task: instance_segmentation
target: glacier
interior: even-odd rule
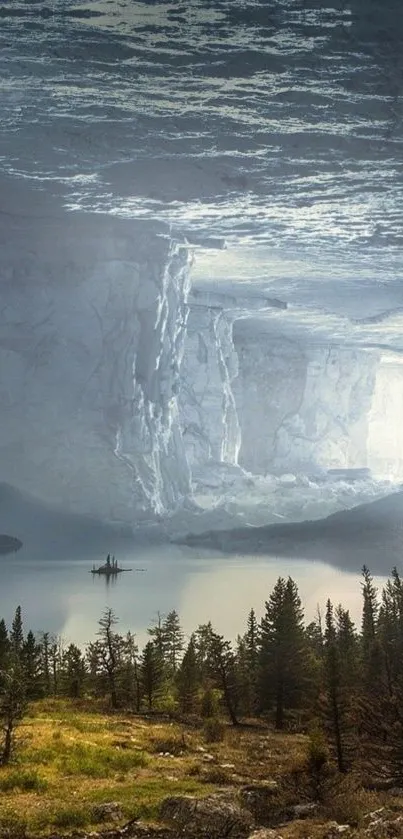
[[[89,1],[72,6],[64,0],[53,0],[49,8],[23,0],[1,8],[0,53],[2,124],[0,134],[0,481],[64,510],[135,526],[151,522],[167,528],[229,524],[314,518],[386,493],[403,477],[403,315],[401,237],[403,167],[401,103],[401,18],[394,0],[381,7],[371,0],[336,0],[322,3],[281,0],[269,12],[265,0],[185,4]]]

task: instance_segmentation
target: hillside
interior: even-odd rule
[[[211,531],[200,534],[189,534],[179,541],[187,545],[239,554],[269,554],[278,556],[322,560],[347,570],[360,568],[364,562],[376,573],[388,573],[393,565],[400,565],[403,555],[403,492],[399,491],[384,498],[333,514],[322,520],[306,521],[300,523],[278,524],[259,527],[243,527],[230,530]]]
[[[0,837],[78,836],[123,837],[163,839],[253,839],[330,839],[342,833],[347,838],[363,839],[376,834],[368,832],[375,820],[379,836],[399,836],[395,829],[403,811],[403,800],[398,793],[371,793],[358,789],[351,776],[347,786],[341,778],[328,801],[321,805],[309,803],[301,785],[294,786],[306,752],[307,738],[304,734],[275,732],[265,724],[248,725],[237,729],[224,725],[220,738],[211,738],[201,719],[188,724],[171,721],[167,718],[105,713],[96,704],[56,699],[34,702],[18,730],[17,755],[13,764],[0,768]],[[382,805],[385,809],[372,815]],[[379,832],[384,826],[388,833]]]

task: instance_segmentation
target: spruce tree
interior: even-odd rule
[[[142,691],[148,706],[148,710],[153,710],[156,701],[159,695],[163,682],[164,677],[163,670],[163,662],[158,648],[153,642],[149,641],[145,646],[142,654],[140,666],[140,675],[142,687]]]
[[[177,670],[184,643],[184,635],[180,623],[179,617],[176,611],[172,610],[168,614],[163,623],[162,630],[162,639],[163,655],[169,675],[175,675]]]
[[[21,606],[17,606],[11,628],[10,635],[10,642],[11,650],[14,656],[19,657],[21,653],[24,641],[23,628],[22,614],[21,610]]]
[[[196,649],[196,642],[193,634],[190,639],[179,668],[177,674],[176,682],[178,691],[178,695],[181,711],[185,714],[190,714],[194,713],[196,705],[198,691],[201,684],[200,670],[198,665]]]
[[[80,649],[72,642],[62,654],[61,669],[61,681],[64,694],[73,699],[79,699],[83,693],[87,671],[85,659]]]
[[[324,669],[324,699],[322,710],[325,726],[328,730],[335,749],[337,765],[341,773],[346,773],[351,763],[352,749],[351,726],[351,707],[349,685],[346,681],[338,634],[338,629],[334,615],[334,607],[329,599],[326,606],[324,642],[325,646]]]
[[[276,728],[283,729],[285,721],[285,709],[299,706],[305,687],[305,681],[308,676],[307,667],[307,648],[303,623],[303,612],[296,584],[290,577],[286,580],[280,577],[277,582],[266,606],[266,611],[261,623],[261,634],[259,664],[259,673],[260,705],[262,710],[269,710],[274,703]]]
[[[26,683],[26,694],[27,700],[35,699],[42,695],[42,684],[40,666],[40,648],[31,629],[27,634],[26,638],[22,646],[21,653],[22,673]]]
[[[211,674],[217,686],[222,692],[224,703],[230,719],[233,725],[238,725],[238,720],[236,712],[237,700],[237,687],[235,663],[235,658],[230,643],[217,633],[213,632],[210,647],[210,657],[209,659]]]
[[[99,640],[89,645],[87,656],[92,672],[93,677],[100,676],[105,679],[110,700],[111,708],[116,709],[119,703],[118,690],[118,683],[119,667],[121,663],[122,651],[124,645],[124,641],[120,635],[116,633],[114,628],[119,621],[111,608],[106,608],[99,621],[99,628],[98,632]]]

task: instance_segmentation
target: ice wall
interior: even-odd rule
[[[368,452],[368,463],[374,474],[380,477],[388,477],[393,480],[403,478],[403,364],[396,358],[390,357],[386,359],[382,359],[377,371],[374,396],[369,417]]]
[[[267,328],[259,333],[258,326],[250,329],[242,322],[233,329],[239,362],[239,375],[233,386],[241,429],[242,443],[238,462],[247,469],[256,473],[296,471],[309,473],[318,466],[326,468],[367,466],[368,421],[375,385],[378,355],[336,347],[322,347],[279,338],[273,339]]]
[[[232,318],[225,315],[222,308],[212,302],[202,303],[192,300],[188,319],[185,351],[181,371],[181,384],[180,407],[182,431],[188,461],[192,469],[213,462],[236,463],[240,444],[240,432],[234,397],[232,390],[232,383],[238,372],[237,357],[232,339]]]
[[[194,476],[200,481],[201,469],[219,462],[243,467],[247,472],[257,475],[297,472],[311,474],[319,469],[368,466],[368,442],[369,420],[379,359],[378,354],[338,347],[314,345],[307,340],[291,340],[273,332],[268,321],[243,307],[241,300],[219,300],[217,295],[204,296],[194,291],[190,298],[190,311],[181,377],[180,416],[187,457]]]
[[[188,260],[187,250],[161,236],[162,230],[103,216],[65,214],[38,194],[23,203],[25,214],[10,212],[7,227],[1,234],[0,400],[2,408],[0,447],[1,479],[69,510],[92,514],[104,519],[132,522],[172,507],[189,492],[189,474],[179,426],[177,402],[180,363],[187,316]]]

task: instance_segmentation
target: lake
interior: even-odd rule
[[[120,575],[109,582],[90,573],[93,561],[100,565],[100,555],[80,559],[39,561],[21,553],[1,558],[3,582],[0,593],[0,613],[9,626],[17,604],[22,606],[25,629],[32,628],[34,632],[47,631],[60,635],[66,641],[84,645],[95,637],[99,617],[106,606],[112,607],[119,619],[119,632],[130,630],[135,633],[140,644],[145,641],[147,628],[157,617],[159,611],[163,616],[171,609],[177,609],[187,636],[200,623],[211,620],[216,629],[230,639],[243,632],[248,612],[252,606],[259,616],[263,614],[264,605],[279,575],[291,575],[298,584],[308,620],[312,619],[318,603],[323,608],[328,596],[336,604],[340,602],[351,610],[352,615],[359,624],[361,609],[359,570],[349,573],[318,561],[278,559],[274,556],[224,556],[218,552],[205,552],[167,543],[119,553],[118,560],[123,567],[146,569]],[[376,584],[383,585],[385,577],[376,577]]]

